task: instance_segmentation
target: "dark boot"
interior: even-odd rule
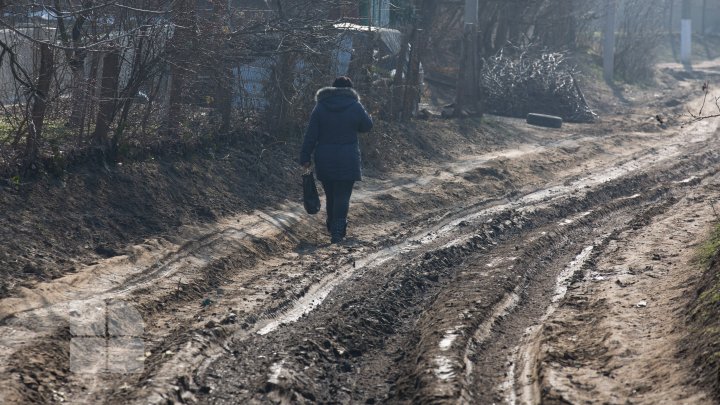
[[[331,243],[335,244],[341,242],[344,238],[346,234],[347,223],[347,219],[337,219],[332,222],[331,239]]]

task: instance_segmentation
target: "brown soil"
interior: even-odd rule
[[[668,66],[660,89],[632,90],[635,100],[619,98],[594,125],[566,125],[560,131],[529,126],[520,120],[492,117],[453,121],[432,120],[401,125],[381,125],[363,142],[368,176],[354,192],[349,239],[342,245],[329,245],[322,214],[312,217],[302,211],[294,154],[297,145],[257,135],[245,142],[177,158],[79,170],[60,180],[43,179],[2,193],[8,227],[2,230],[5,290],[0,305],[0,403],[141,403],[536,403],[540,402],[645,403],[711,401],[712,396],[699,384],[690,361],[682,357],[683,315],[703,268],[691,265],[692,248],[701,241],[712,218],[706,201],[718,199],[719,137],[715,120],[662,129],[655,116],[661,113],[676,120],[685,107],[697,108],[697,100],[688,100],[698,82]],[[140,366],[131,372],[79,373],[76,350],[89,350],[88,336],[112,343],[111,327],[122,326],[138,346],[123,346],[116,358]],[[90,328],[103,314],[116,316],[98,329]],[[668,107],[662,99],[671,96],[682,103]],[[120,303],[133,309],[116,319]]]
[[[707,404],[714,403],[711,396],[693,385],[692,361],[681,351],[681,342],[687,333],[684,314],[691,300],[700,271],[694,261],[697,246],[704,242],[709,226],[714,219],[708,200],[718,198],[712,190],[720,181],[717,176],[703,182],[702,186],[675,196],[679,201],[669,201],[666,206],[624,229],[610,236],[607,242],[593,253],[593,257],[585,267],[585,276],[574,283],[563,304],[544,324],[539,357],[539,388],[543,403],[619,403],[656,404],[660,403]]]

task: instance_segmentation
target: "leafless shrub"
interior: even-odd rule
[[[687,125],[692,123],[709,119],[713,119],[720,118],[720,97],[716,96],[710,96],[710,86],[707,81],[703,83],[702,90],[704,95],[702,103],[697,113],[694,112],[688,108],[687,115],[691,118],[683,125]],[[715,111],[709,112],[705,109],[708,105],[708,98],[712,98],[713,109]]]
[[[497,55],[487,59],[481,74],[481,87],[487,111],[495,114],[516,117],[524,117],[529,113],[540,113],[556,115],[569,122],[592,122],[596,117],[586,102],[575,78],[578,73],[568,61],[564,53],[548,52],[526,47],[518,48],[507,47]]]
[[[172,148],[176,145],[219,136],[228,136],[253,116],[266,123],[266,131],[276,133],[298,132],[312,105],[312,97],[317,88],[330,83],[333,75],[332,54],[341,35],[329,13],[331,9],[351,4],[345,0],[292,0],[259,1],[135,0],[104,3],[75,0],[21,0],[10,5],[0,5],[0,72],[2,79],[0,88],[0,174],[7,178],[20,171],[34,170],[48,159],[62,171],[62,162],[72,155],[82,156],[85,150],[95,149],[104,156]],[[242,74],[262,63],[258,75]]]

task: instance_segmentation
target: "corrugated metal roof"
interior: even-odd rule
[[[401,46],[401,35],[400,31],[394,29],[382,28],[371,26],[366,26],[349,23],[340,23],[333,26],[338,29],[359,32],[370,32],[379,34],[381,41],[386,45],[393,55],[399,53]]]

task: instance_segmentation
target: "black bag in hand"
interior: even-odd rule
[[[321,204],[314,176],[312,172],[308,172],[302,176],[303,180],[303,195],[304,207],[307,213],[312,215],[317,214],[320,210]]]

